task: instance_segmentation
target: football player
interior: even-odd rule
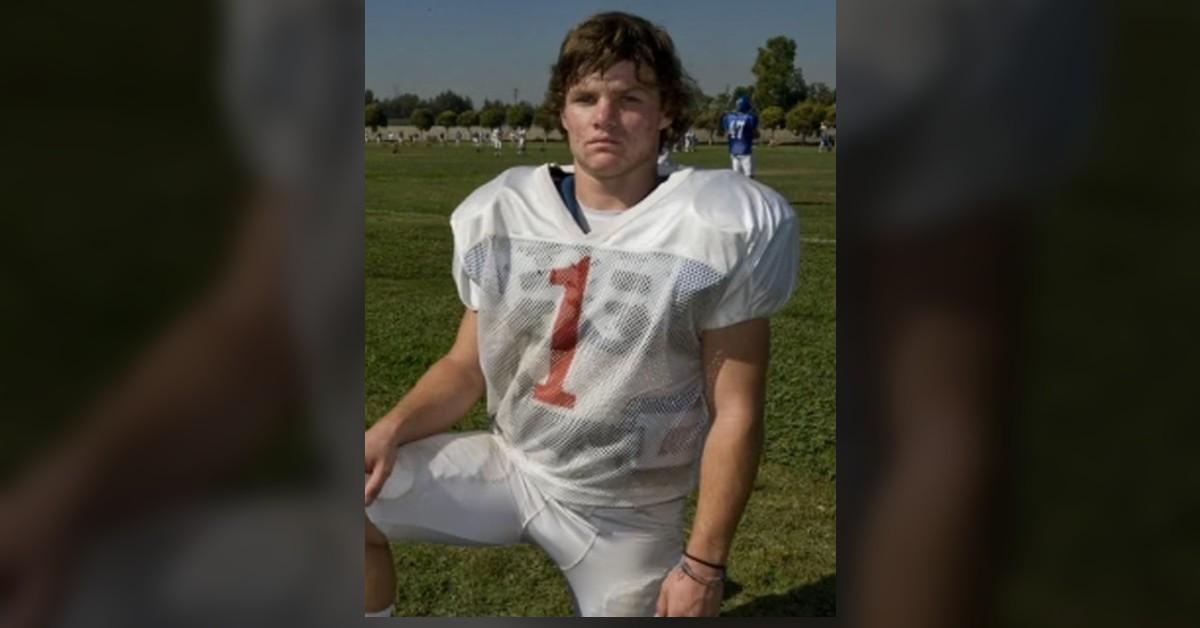
[[[501,155],[503,146],[502,141],[502,135],[500,130],[498,127],[491,130],[491,141],[494,155],[497,156]]]
[[[722,126],[727,134],[728,144],[733,170],[752,178],[754,173],[752,150],[753,141],[757,135],[758,117],[752,112],[750,99],[746,96],[740,96],[736,102],[736,111],[726,114],[722,120]]]
[[[563,570],[577,613],[584,616],[713,616],[719,612],[733,535],[752,489],[763,444],[763,412],[769,344],[768,317],[785,306],[795,288],[799,254],[797,219],[785,199],[768,187],[726,170],[679,169],[660,177],[656,165],[658,152],[688,129],[690,104],[683,71],[668,33],[637,16],[604,12],[569,31],[551,75],[548,99],[567,136],[573,164],[511,168],[473,192],[452,214],[454,281],[465,308],[453,346],[365,436],[366,606],[369,615],[389,615],[396,590],[389,542],[438,542],[469,545],[536,544]],[[483,397],[492,425],[488,431],[448,432]],[[699,497],[690,535],[684,537],[685,500],[699,486]]]

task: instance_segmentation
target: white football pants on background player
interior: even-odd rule
[[[751,154],[745,155],[731,155],[732,169],[736,172],[743,174],[748,177],[753,177],[753,158]]]
[[[433,542],[460,545],[507,545],[525,542],[537,545],[560,567],[570,586],[577,613],[583,616],[653,616],[662,580],[679,560],[683,546],[683,517],[686,499],[635,508],[607,508],[564,504],[544,494],[516,468],[501,437],[485,432],[439,434],[400,447],[395,467],[376,500],[365,510],[372,523],[392,542]]]

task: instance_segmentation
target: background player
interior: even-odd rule
[[[722,126],[727,135],[728,144],[733,170],[752,178],[754,173],[752,151],[753,141],[757,136],[758,116],[752,112],[750,99],[746,96],[740,96],[736,102],[736,111],[726,114],[722,120]]]
[[[491,141],[494,155],[497,156],[501,155],[502,151],[502,137],[500,129],[498,127],[491,130]]]

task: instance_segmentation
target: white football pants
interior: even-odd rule
[[[365,511],[371,522],[393,542],[434,542],[461,545],[506,545],[524,542],[539,546],[562,570],[570,586],[576,612],[582,616],[653,616],[663,577],[678,563],[683,547],[684,499],[639,508],[608,508],[564,504],[544,494],[523,475],[510,460],[500,437],[486,432],[445,433],[407,444],[399,448],[395,469],[382,488],[379,497]]]
[[[754,171],[752,154],[748,154],[746,155],[731,155],[732,168],[735,172],[739,172],[748,177],[753,177]]]

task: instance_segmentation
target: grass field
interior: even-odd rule
[[[835,614],[835,157],[806,146],[756,150],[759,179],[785,195],[801,218],[802,259],[800,288],[787,308],[772,320],[773,343],[766,418],[767,449],[754,492],[734,544],[723,614],[731,616],[819,616]],[[365,159],[366,187],[366,423],[384,414],[450,345],[461,311],[450,274],[452,246],[447,216],[470,191],[512,165],[571,162],[564,143],[532,144],[526,156],[516,156],[508,146],[501,158],[469,147],[403,146],[394,154],[390,146],[367,145]],[[563,616],[572,613],[565,581],[550,560],[534,547],[466,548],[419,544],[394,547],[398,577],[397,614],[404,616]],[[728,157],[723,146],[702,146],[696,153],[675,155],[677,163],[727,169]],[[486,421],[481,403],[459,427],[484,430]]]

